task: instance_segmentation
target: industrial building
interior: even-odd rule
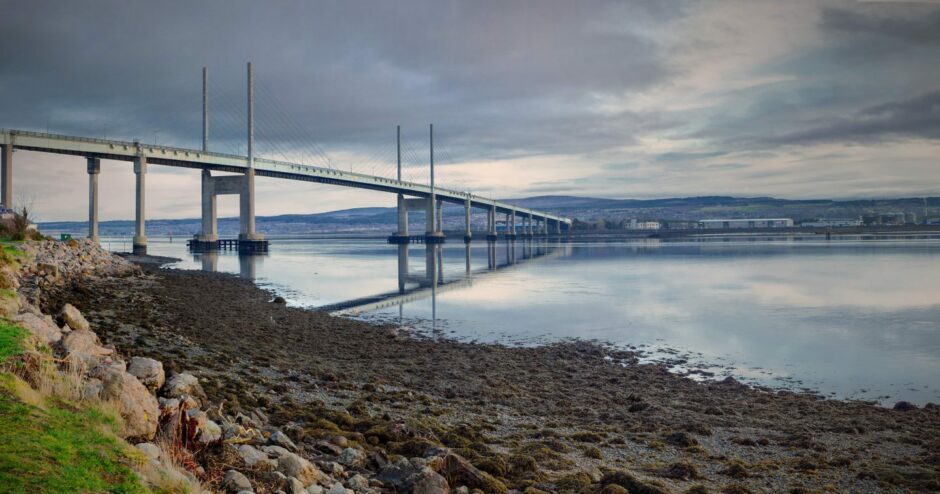
[[[825,228],[832,227],[857,227],[862,225],[862,219],[818,219],[820,220],[806,222],[802,222],[800,226],[807,227],[821,227]]]
[[[711,219],[699,221],[699,228],[708,229],[737,229],[760,228],[785,228],[794,226],[793,220],[788,218],[772,218],[770,219]]]

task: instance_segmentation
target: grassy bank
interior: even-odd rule
[[[42,350],[33,348],[26,330],[5,320],[0,320],[0,427],[0,493],[75,493],[84,492],[139,493],[149,492],[133,470],[143,462],[143,457],[117,435],[121,425],[116,414],[105,406],[74,401],[50,392],[38,391],[20,377],[32,367],[44,364],[34,356],[43,354]]]

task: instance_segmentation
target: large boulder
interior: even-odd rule
[[[244,491],[251,491],[252,487],[248,478],[243,474],[235,470],[228,470],[223,479],[222,486],[226,493],[236,493]]]
[[[103,400],[114,401],[123,420],[122,437],[152,439],[156,433],[160,411],[157,400],[137,378],[118,367],[113,366],[95,369],[92,376],[102,381],[102,387],[99,396]]]
[[[197,403],[202,404],[206,399],[206,395],[196,377],[188,373],[179,373],[172,376],[163,386],[163,395],[170,398],[178,398],[182,399],[188,397],[193,398]]]
[[[309,461],[293,453],[288,452],[280,455],[277,459],[277,470],[288,477],[293,477],[299,480],[306,486],[317,482],[325,477],[323,473],[314,465]]]
[[[96,356],[105,356],[114,353],[113,349],[102,347],[96,333],[87,330],[75,330],[70,332],[63,337],[60,344],[66,355],[71,355],[77,353],[81,353]]]
[[[414,494],[450,494],[450,489],[447,480],[442,476],[429,468],[425,468],[410,477],[409,481],[410,485],[410,491]]]
[[[88,322],[78,309],[70,304],[65,304],[60,311],[60,317],[62,321],[74,330],[89,330],[90,326]]]
[[[365,462],[366,458],[365,453],[355,448],[347,447],[342,451],[337,460],[340,463],[346,467],[359,467]]]
[[[127,371],[134,376],[149,389],[156,390],[162,387],[165,381],[165,372],[162,363],[156,360],[144,357],[133,357],[129,362]]]
[[[237,447],[237,451],[247,467],[253,467],[259,464],[271,464],[276,467],[276,461],[269,459],[268,455],[252,446],[247,444],[242,444]]]
[[[14,316],[13,320],[22,327],[26,329],[42,343],[49,345],[53,344],[61,340],[62,336],[61,330],[49,316],[42,317],[30,312],[24,312]]]

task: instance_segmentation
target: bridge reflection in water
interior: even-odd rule
[[[444,277],[444,244],[397,245],[397,288],[390,291],[321,306],[316,309],[336,315],[353,316],[399,306],[399,316],[403,319],[404,305],[420,300],[430,298],[432,302],[432,329],[436,328],[436,298],[439,293],[468,288],[477,280],[485,278],[530,262],[545,259],[570,255],[571,245],[558,240],[539,238],[503,242],[486,242],[487,260],[486,267],[473,269],[472,244],[464,244],[464,273],[451,269],[451,276]],[[239,253],[239,277],[255,280],[258,263],[264,262],[265,254],[248,255]],[[231,254],[216,252],[193,253],[194,260],[201,263],[202,271],[215,272],[219,270],[219,256]],[[413,270],[411,259],[418,250],[424,250],[424,269]],[[455,248],[448,248],[448,252],[454,252]]]

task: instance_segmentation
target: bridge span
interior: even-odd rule
[[[258,176],[313,182],[399,194],[399,228],[392,237],[393,241],[405,241],[409,237],[407,216],[409,211],[436,209],[427,217],[435,219],[434,227],[426,232],[432,238],[442,235],[440,214],[441,202],[465,205],[465,240],[471,239],[470,208],[479,208],[487,211],[487,235],[490,240],[496,240],[496,214],[507,214],[507,237],[513,237],[517,232],[515,218],[521,218],[523,235],[559,233],[571,223],[567,218],[460,191],[393,179],[327,168],[254,157],[254,167],[249,167],[249,157],[143,143],[40,133],[28,131],[0,129],[0,174],[3,206],[12,207],[13,184],[12,179],[14,149],[80,156],[86,157],[89,177],[89,237],[98,237],[97,206],[98,198],[97,181],[101,159],[132,161],[136,178],[135,250],[145,253],[146,237],[144,233],[146,172],[148,164],[199,169],[203,170],[202,203],[203,230],[198,239],[208,243],[218,242],[215,196],[223,194],[239,194],[242,235],[254,233],[254,196],[248,188],[254,185],[246,180],[249,170]],[[232,172],[240,175],[212,176],[211,172]]]
[[[435,187],[434,174],[433,124],[430,128],[430,184],[426,185],[401,180],[400,128],[398,134],[398,178],[394,179],[303,164],[262,158],[254,156],[254,107],[252,66],[248,63],[247,156],[209,152],[208,71],[203,67],[203,143],[201,151],[154,144],[53,134],[11,129],[0,129],[0,201],[6,208],[13,208],[13,150],[24,150],[86,157],[89,180],[89,237],[98,238],[98,178],[101,158],[133,162],[136,182],[134,253],[145,253],[147,242],[145,233],[146,207],[146,173],[149,164],[198,169],[202,170],[201,204],[202,230],[192,244],[200,250],[216,250],[220,247],[217,226],[216,196],[226,194],[239,195],[240,224],[239,245],[241,251],[265,250],[268,242],[255,229],[254,176],[261,176],[373,190],[397,194],[398,230],[388,238],[390,243],[407,244],[414,236],[408,232],[408,212],[418,210],[425,212],[427,224],[423,239],[427,244],[444,242],[440,212],[444,202],[464,205],[465,211],[465,242],[472,239],[470,216],[472,207],[487,210],[487,240],[497,240],[496,214],[505,214],[508,227],[505,237],[516,238],[516,217],[521,219],[523,236],[559,234],[572,223],[567,218],[462,191]],[[213,176],[213,172],[227,172],[235,175]]]

